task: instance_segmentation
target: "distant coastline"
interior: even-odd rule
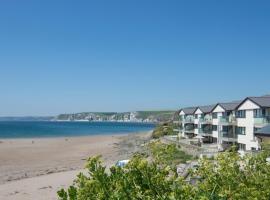
[[[60,114],[56,116],[24,116],[20,117],[12,116],[0,117],[0,121],[41,121],[74,122],[124,122],[147,123],[157,123],[167,121],[172,119],[175,113],[175,111],[167,110],[169,111],[145,111],[123,112],[86,112],[67,114]]]

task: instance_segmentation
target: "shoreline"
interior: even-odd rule
[[[3,142],[21,140],[38,140],[55,139],[64,139],[81,138],[98,137],[96,136],[100,137],[104,136],[104,137],[108,136],[117,137],[126,136],[130,134],[135,134],[146,133],[142,131],[143,132],[126,133],[109,133],[90,135],[79,135],[63,136],[53,136],[35,137],[26,137],[2,138],[0,136],[0,145],[2,141]]]
[[[99,135],[68,137],[36,138],[23,138],[0,139],[0,163],[0,199],[16,199],[14,200],[40,199],[40,195],[44,196],[44,199],[56,199],[56,191],[67,185],[71,185],[73,180],[79,172],[83,171],[87,158],[96,155],[101,155],[105,165],[109,167],[115,164],[117,161],[130,158],[132,154],[140,149],[140,145],[149,140],[151,131],[121,134]]]

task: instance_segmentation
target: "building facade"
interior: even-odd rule
[[[216,105],[202,106],[181,109],[179,113],[180,117],[180,131],[179,133],[181,137],[192,138],[199,136],[203,137],[203,141],[206,143],[216,143],[221,151],[232,145],[238,146],[239,150],[247,151],[252,150],[260,150],[260,143],[255,134],[260,129],[270,124],[270,96],[262,96],[260,97],[249,97],[241,101],[237,101],[226,103],[217,103]]]

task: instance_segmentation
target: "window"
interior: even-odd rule
[[[229,130],[229,126],[222,126],[222,131],[224,132],[228,132]]]
[[[194,127],[196,129],[198,129],[198,124],[195,124]]]
[[[266,112],[266,110],[264,109],[255,109],[253,110],[254,118],[260,118],[265,116]]]
[[[258,131],[260,128],[254,127],[254,133]]]
[[[244,127],[237,127],[236,130],[237,134],[240,135],[245,135],[246,133],[246,128]]]
[[[195,119],[198,119],[198,114],[195,114]]]
[[[212,129],[213,131],[217,131],[217,125],[212,125]]]
[[[239,150],[241,150],[245,151],[246,149],[246,144],[239,143]]]
[[[217,113],[212,113],[212,117],[213,119],[217,119]]]
[[[240,110],[236,112],[236,118],[246,118],[246,111],[244,110]]]
[[[222,115],[223,117],[227,117],[231,115],[233,113],[230,111],[226,111],[228,112],[223,112]]]

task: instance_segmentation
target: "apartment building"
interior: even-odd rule
[[[196,107],[189,107],[191,108],[187,108],[181,109],[179,113],[180,117],[180,131],[181,137],[193,138],[195,135],[194,130],[195,132],[194,117],[194,112],[196,109]]]
[[[258,149],[260,148],[258,139],[256,138],[254,133],[260,129],[270,124],[270,97],[248,97],[240,103],[236,110],[237,125],[236,130],[238,137],[237,141],[239,145],[239,148],[243,150],[253,150]]]
[[[204,137],[205,138],[204,141],[207,142],[216,142],[216,138],[213,137],[212,130],[213,132],[212,123],[212,116],[211,112],[215,105],[211,105],[207,106],[201,106],[197,107],[194,113],[194,120],[195,132],[194,130],[195,135],[200,135]]]
[[[211,112],[212,113],[213,127],[213,135],[217,140],[217,144],[219,145],[219,149],[223,149],[232,144],[235,144],[237,141],[237,135],[235,131],[236,121],[235,115],[235,111],[237,107],[241,102],[242,101],[234,101],[236,102],[224,103],[219,103],[215,106]]]
[[[215,105],[201,106],[181,109],[179,113],[180,117],[180,133],[182,137],[192,138],[198,135],[202,136],[204,142],[217,144],[219,149],[224,149],[233,144],[237,145],[240,150],[260,150],[260,144],[258,138],[254,135],[258,130],[270,124],[270,96],[262,96],[260,97],[249,97],[241,101],[237,101],[226,103],[218,103]]]

